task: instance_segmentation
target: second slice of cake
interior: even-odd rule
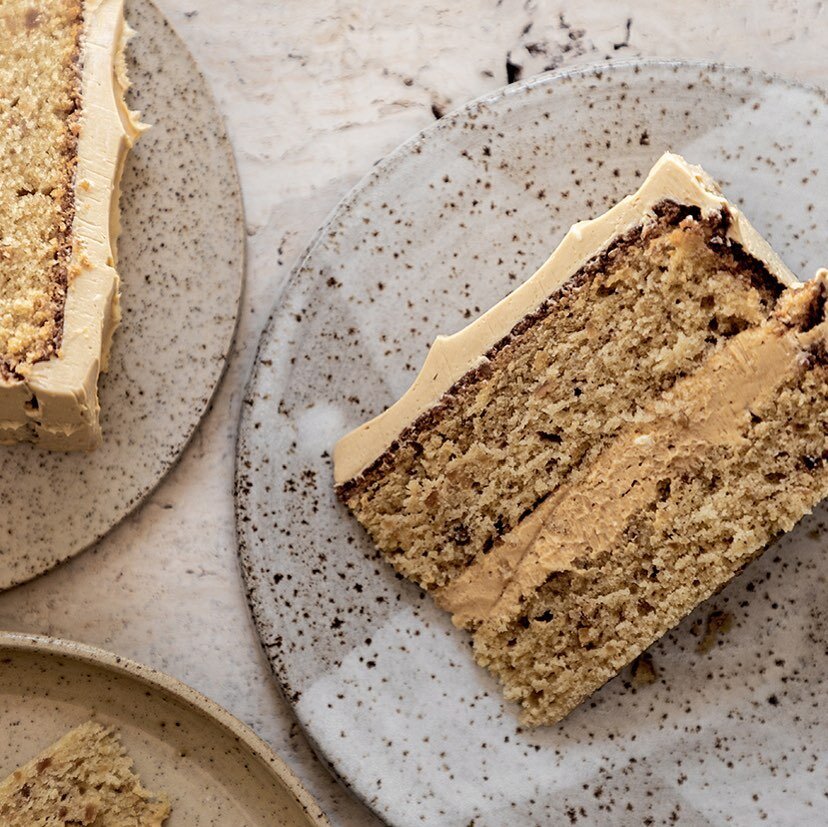
[[[557,721],[727,580],[779,532],[788,529],[825,495],[828,448],[824,386],[824,275],[804,289],[705,173],[669,153],[658,162],[639,191],[596,220],[575,226],[546,264],[529,281],[463,332],[436,342],[416,383],[399,403],[341,440],[335,451],[336,490],[395,568],[424,587],[475,635],[475,656],[502,679],[508,697],[520,701],[531,724]]]

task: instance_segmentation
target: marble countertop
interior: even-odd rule
[[[758,68],[828,87],[827,4],[821,0],[716,3],[704,0],[691,4],[605,0],[459,0],[408,5],[395,0],[305,0],[301,4],[266,0],[157,0],[209,79],[234,142],[245,199],[249,263],[239,329],[228,372],[211,410],[181,462],[147,503],[94,548],[40,579],[0,596],[0,628],[49,634],[95,644],[166,671],[212,697],[251,726],[288,761],[338,826],[379,823],[334,780],[310,749],[270,675],[247,611],[236,558],[232,492],[235,434],[243,388],[253,360],[258,337],[296,259],[339,198],[384,154],[444,113],[509,81],[541,71],[642,56],[708,59]]]

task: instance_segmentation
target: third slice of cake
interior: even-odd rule
[[[669,153],[658,162],[640,189],[597,220],[576,225],[544,266],[529,281],[464,331],[434,344],[421,375],[402,400],[340,441],[335,452],[336,489],[394,567],[433,593],[459,624],[473,630],[476,658],[501,678],[507,697],[521,702],[529,723],[556,722],[730,578],[780,532],[787,530],[828,493],[828,406],[826,402],[825,273],[803,288],[739,212],[700,169]]]
[[[153,794],[143,787],[118,737],[112,730],[91,721],[73,730],[0,782],[0,823],[5,827],[162,827],[171,811],[166,796]]]

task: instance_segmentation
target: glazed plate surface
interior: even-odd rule
[[[90,454],[51,454],[28,445],[1,447],[3,468],[0,486],[0,589],[28,580],[88,547],[126,516],[150,493],[180,456],[203,415],[221,377],[235,328],[244,269],[243,211],[233,156],[221,119],[205,81],[185,46],[150,0],[126,0],[126,18],[138,33],[128,48],[128,70],[133,85],[127,101],[153,127],[141,138],[128,158],[122,185],[122,232],[118,246],[122,293],[123,322],[114,337],[109,373],[101,376],[100,391],[104,439],[102,447]]]
[[[828,172],[828,104],[823,93],[743,70],[649,61],[540,77],[482,98],[408,142],[378,166],[338,207],[300,263],[263,336],[240,427],[237,508],[241,558],[254,618],[275,674],[312,741],[348,786],[393,825],[613,824],[658,823],[754,825],[764,818],[779,825],[812,823],[824,806],[828,728],[824,709],[826,616],[825,510],[821,509],[651,649],[657,679],[637,686],[626,670],[558,726],[530,731],[518,727],[517,709],[504,702],[494,681],[472,661],[468,637],[417,588],[399,578],[373,551],[366,535],[333,496],[331,452],[337,438],[395,401],[412,382],[435,335],[455,332],[512,290],[542,263],[574,221],[598,215],[633,189],[667,148],[706,168],[801,278],[828,264],[826,179]],[[701,645],[713,611],[733,628]]]
[[[76,726],[92,719],[117,730],[142,780],[150,790],[166,792],[173,808],[167,827],[303,827],[325,827],[327,820],[287,766],[253,733],[224,710],[185,685],[165,675],[94,648],[49,638],[0,633],[0,732],[0,780]]]

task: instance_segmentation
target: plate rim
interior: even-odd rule
[[[257,344],[255,355],[244,389],[236,434],[234,472],[234,511],[236,530],[238,568],[242,579],[247,606],[260,648],[265,657],[271,674],[297,725],[319,759],[339,784],[383,823],[392,823],[346,774],[334,757],[328,755],[297,713],[290,687],[283,679],[278,665],[282,652],[265,644],[261,631],[262,620],[255,596],[261,591],[250,582],[248,572],[254,563],[245,534],[246,501],[250,496],[241,483],[244,476],[248,437],[254,432],[250,424],[263,351],[284,317],[290,314],[285,298],[298,281],[308,262],[329,233],[334,222],[380,177],[389,173],[399,161],[421,142],[454,125],[456,118],[534,88],[558,83],[568,78],[596,76],[619,69],[692,69],[741,74],[769,84],[776,84],[814,94],[828,106],[828,88],[748,66],[712,60],[651,57],[601,61],[570,68],[545,71],[500,87],[469,100],[409,137],[372,165],[334,205],[297,259],[277,295]]]
[[[222,347],[221,366],[208,393],[204,396],[201,410],[175,453],[152,484],[138,494],[132,504],[109,526],[95,535],[85,544],[51,561],[46,566],[29,569],[24,575],[12,579],[4,586],[0,586],[0,594],[28,583],[52,571],[94,547],[110,534],[128,518],[137,514],[151,496],[156,492],[182,460],[211,409],[228,371],[230,358],[238,333],[241,316],[241,306],[245,295],[249,258],[246,233],[246,219],[243,194],[235,151],[227,129],[226,119],[219,106],[212,87],[185,41],[155,0],[138,0],[143,4],[152,8],[179,42],[182,55],[189,63],[203,82],[206,97],[216,117],[214,121],[218,140],[225,147],[229,163],[228,171],[235,185],[229,199],[235,202],[238,230],[236,244],[240,247],[241,255],[238,270],[238,286],[234,293],[232,305],[235,309],[233,324],[226,342]],[[35,445],[31,450],[40,450]],[[108,439],[105,432],[103,438]]]
[[[167,694],[208,720],[213,726],[218,725],[238,740],[269,775],[280,783],[302,809],[310,823],[318,827],[331,827],[327,817],[289,765],[261,738],[248,726],[215,701],[176,678],[149,665],[143,664],[98,647],[72,640],[31,633],[0,631],[0,653],[8,653],[67,658],[77,663],[93,666],[107,672]]]

